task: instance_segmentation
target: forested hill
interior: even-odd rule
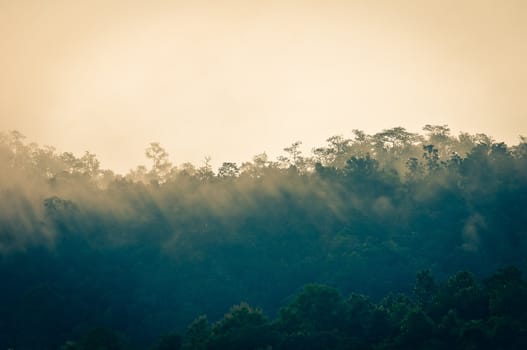
[[[207,160],[200,167],[187,163],[173,166],[166,151],[156,142],[145,150],[150,166],[140,166],[124,176],[100,168],[95,155],[86,152],[82,157],[27,142],[20,133],[12,132],[0,135],[0,300],[0,349],[57,349],[68,340],[79,339],[96,327],[111,329],[129,340],[130,348],[145,349],[161,335],[174,331],[182,333],[194,318],[205,313],[210,320],[219,320],[230,306],[244,301],[267,312],[272,317],[307,284],[317,283],[336,287],[344,293],[363,293],[376,302],[389,293],[412,293],[416,271],[427,269],[441,281],[461,270],[469,270],[477,277],[488,276],[504,266],[513,265],[524,271],[527,267],[527,138],[510,147],[482,134],[451,135],[447,127],[426,125],[422,136],[397,127],[372,135],[355,130],[352,137],[335,136],[306,156],[300,152],[300,142],[295,142],[277,159],[270,159],[263,153],[242,164],[225,163],[215,171]]]

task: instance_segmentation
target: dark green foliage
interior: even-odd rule
[[[206,347],[208,349],[234,349],[238,350],[249,349],[264,349],[272,345],[275,341],[275,335],[267,319],[260,310],[252,308],[246,302],[232,307],[230,311],[219,321],[213,325],[211,334]]]
[[[515,310],[510,309],[477,314],[477,312],[467,314],[466,306],[459,296],[467,296],[469,304],[473,298],[467,290],[478,290],[481,304],[492,305],[496,298],[504,299],[511,296],[524,297],[526,282],[516,268],[507,268],[497,272],[490,278],[481,283],[473,279],[469,273],[461,272],[451,277],[444,283],[436,285],[428,271],[419,272],[416,279],[416,296],[423,295],[419,290],[426,290],[426,304],[421,297],[412,300],[404,296],[388,296],[376,305],[363,295],[353,294],[345,301],[336,289],[322,285],[308,285],[297,294],[290,303],[281,309],[278,318],[274,321],[267,320],[262,313],[246,304],[237,305],[210,329],[204,317],[197,318],[188,329],[185,349],[353,349],[519,349],[524,349],[527,339],[527,304],[513,298],[512,303],[517,302]],[[453,293],[454,299],[444,298]]]
[[[186,333],[183,348],[187,350],[205,350],[207,347],[209,339],[211,336],[211,328],[208,321],[206,316],[200,316],[193,321],[189,326]]]
[[[418,273],[413,291],[416,301],[420,304],[425,307],[429,306],[433,299],[433,296],[435,292],[437,287],[435,282],[431,274],[430,270],[423,270]]]
[[[526,286],[519,273],[527,267],[527,139],[511,147],[483,135],[450,135],[449,127],[426,125],[424,137],[396,127],[370,136],[355,129],[353,138],[331,137],[326,145],[315,149],[311,155],[301,153],[299,141],[285,149],[286,154],[274,161],[264,153],[243,164],[224,162],[215,175],[209,159],[200,167],[189,164],[173,166],[166,151],[155,142],[146,151],[151,167],[140,167],[123,176],[101,169],[94,154],[56,153],[53,149],[25,143],[20,133],[0,134],[0,275],[3,281],[0,290],[0,348],[39,350],[81,346],[83,337],[96,327],[112,329],[130,339],[129,348],[150,348],[160,334],[182,333],[195,315],[206,314],[216,321],[229,306],[244,300],[265,310],[273,322],[246,305],[232,310],[231,319],[210,324],[203,318],[192,324],[179,345],[177,335],[162,339],[158,346],[201,349],[226,347],[321,348],[407,348],[417,342],[421,348],[462,347],[448,342],[452,339],[465,339],[467,349],[485,346],[512,348],[521,343],[525,323]],[[520,268],[503,270],[480,285],[479,278],[509,264]],[[287,298],[306,285],[294,299]],[[322,285],[334,285],[341,293]],[[421,271],[414,285],[414,273]],[[290,303],[279,311],[287,299]]]
[[[320,332],[326,332],[334,330],[343,330],[345,326],[345,313],[344,300],[336,290],[328,287],[316,285],[308,285],[297,295],[292,303],[287,307],[280,310],[279,325],[286,331],[292,334]]]

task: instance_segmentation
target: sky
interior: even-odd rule
[[[183,1],[151,0],[147,1],[93,0],[0,0],[0,131],[19,130],[31,141],[80,154],[86,150],[96,154],[104,167],[123,173],[139,164],[148,163],[143,152],[150,142],[159,142],[169,152],[172,163],[192,162],[199,165],[206,156],[211,156],[214,165],[226,161],[243,162],[264,151],[274,157],[294,141],[301,140],[306,151],[321,145],[332,135],[349,136],[354,128],[372,133],[399,125],[417,133],[426,124],[448,124],[454,132],[487,133],[499,141],[515,144],[527,129],[527,0],[377,0]]]

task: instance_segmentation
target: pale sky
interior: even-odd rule
[[[32,141],[80,154],[86,150],[96,154],[104,166],[122,172],[146,162],[144,151],[150,141],[159,141],[177,164],[189,161],[199,164],[206,154],[212,156],[215,165],[225,161],[244,161],[263,151],[274,157],[294,141],[302,140],[307,149],[324,144],[324,139],[336,134],[350,135],[353,128],[373,133],[398,125],[417,132],[426,124],[447,124],[455,131],[484,132],[510,144],[517,143],[519,134],[527,136],[527,0],[414,0],[226,1],[0,0],[0,131],[19,130]]]

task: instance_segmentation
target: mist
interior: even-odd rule
[[[123,174],[142,161],[142,150],[152,139],[161,142],[176,163],[188,161],[198,164],[208,155],[216,168],[224,162],[242,162],[265,150],[274,159],[288,143],[301,138],[307,153],[331,135],[351,132],[354,127],[373,134],[393,124],[418,133],[423,123],[451,125],[455,132],[485,133],[509,144],[517,143],[518,135],[527,133],[527,107],[524,96],[527,73],[524,62],[527,58],[525,2],[512,0],[497,4],[493,1],[381,1],[276,1],[259,4],[227,0],[220,3],[176,1],[91,1],[88,5],[77,1],[51,0],[44,6],[33,0],[0,2],[0,51],[7,53],[0,57],[0,130],[20,130],[36,143],[54,145],[61,152],[80,154],[86,150],[95,153],[103,166]]]
[[[452,133],[447,125],[426,125],[421,135],[397,126],[371,135],[356,129],[351,137],[333,136],[309,153],[303,152],[300,140],[284,148],[282,155],[273,159],[262,153],[240,164],[229,161],[214,169],[208,160],[201,164],[183,163],[174,165],[164,147],[156,141],[145,146],[145,162],[123,176],[101,166],[95,155],[88,152],[78,156],[29,142],[18,131],[1,134],[0,151],[3,167],[0,182],[2,198],[0,221],[0,262],[5,283],[11,287],[3,293],[6,320],[0,342],[35,349],[36,344],[47,344],[46,349],[82,335],[93,326],[105,326],[125,334],[137,347],[145,346],[162,333],[181,329],[201,313],[217,320],[229,306],[244,300],[275,315],[284,300],[308,283],[323,283],[350,292],[364,293],[375,299],[391,292],[409,292],[417,270],[429,269],[440,278],[468,269],[477,276],[489,275],[498,268],[513,264],[524,270],[526,263],[525,217],[520,213],[527,200],[527,146],[523,137],[516,145],[506,145],[485,134]],[[33,317],[50,318],[52,310],[34,315],[27,296],[46,287],[45,303],[61,301],[73,314],[54,316],[60,330],[34,331],[23,324]],[[25,329],[24,341],[13,329]],[[26,311],[17,311],[17,305],[26,305]],[[84,302],[91,306],[91,311],[80,307]]]

